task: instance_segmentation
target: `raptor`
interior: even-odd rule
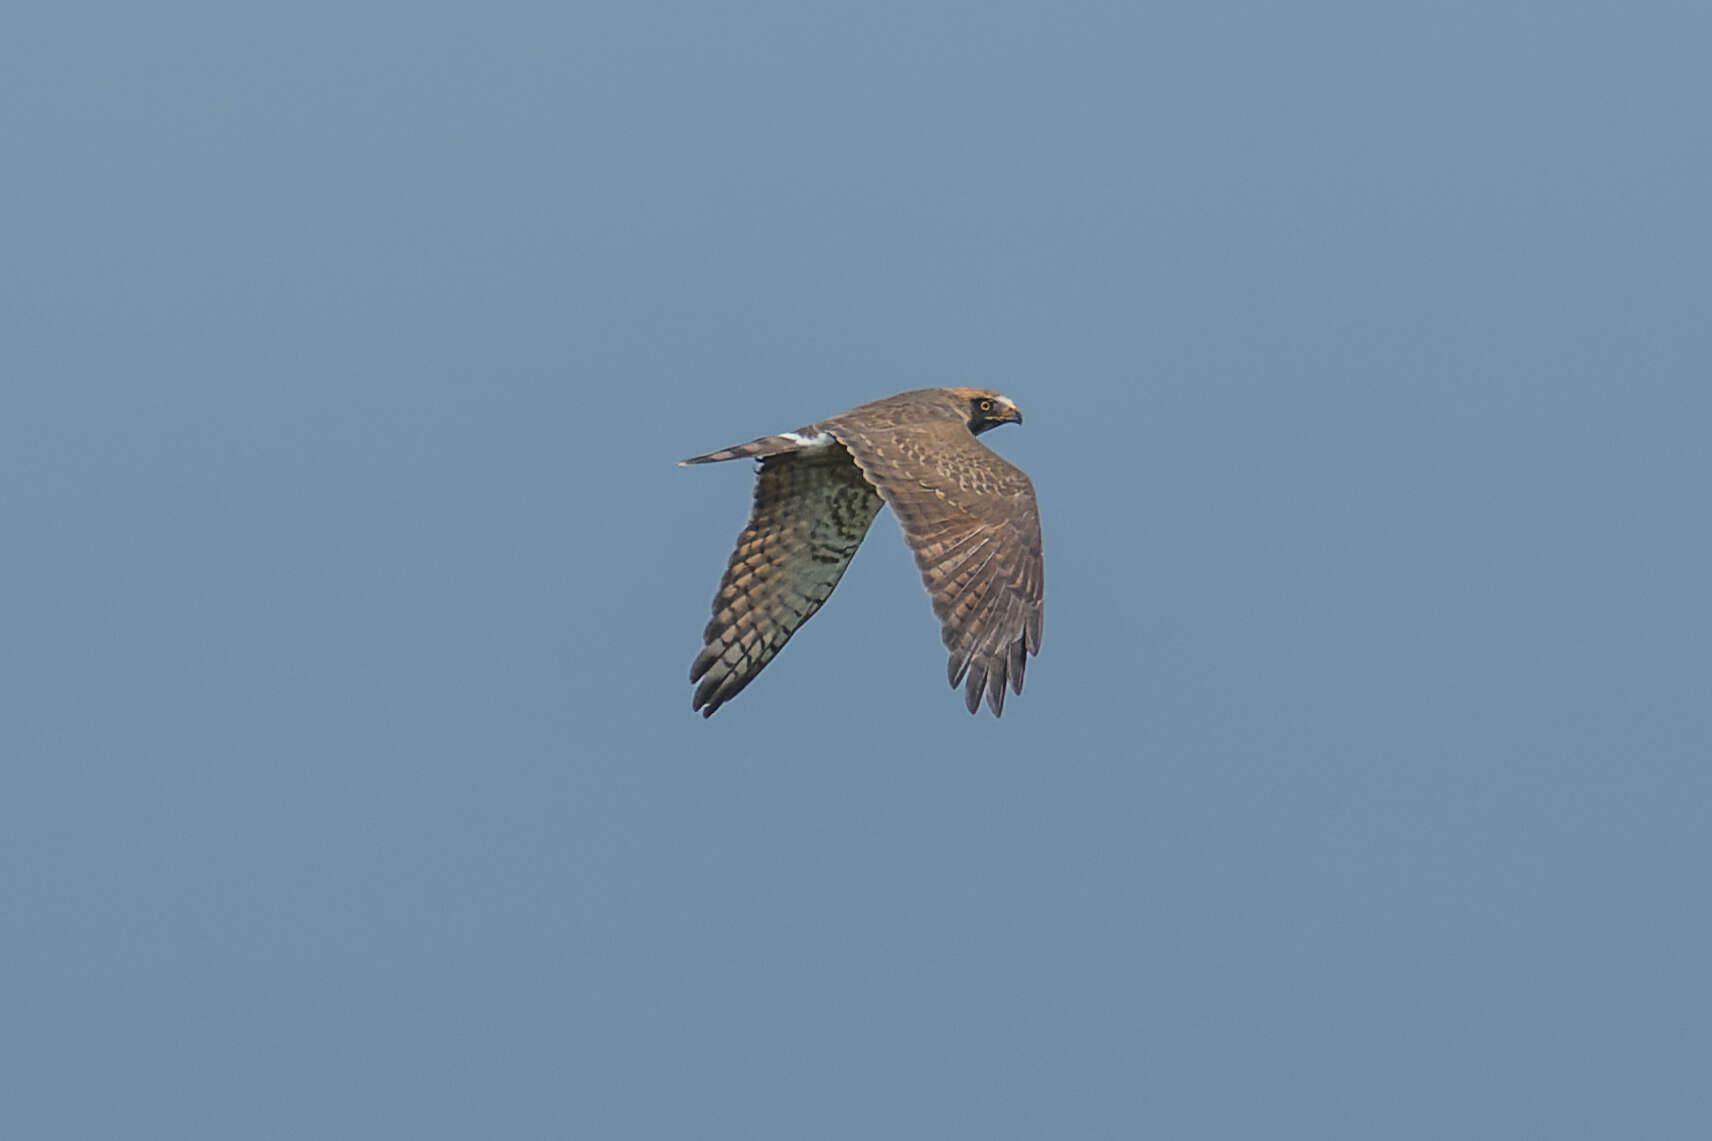
[[[685,466],[751,457],[759,461],[752,509],[717,591],[702,648],[692,664],[693,708],[708,716],[746,687],[831,594],[881,508],[890,503],[921,573],[949,653],[948,676],[952,687],[964,686],[967,709],[976,713],[984,697],[994,716],[1002,715],[1007,689],[1020,694],[1028,655],[1039,653],[1043,620],[1043,557],[1036,496],[1030,479],[976,438],[999,424],[1023,422],[1015,403],[991,390],[963,387],[913,390],[873,402],[816,423],[682,461]]]

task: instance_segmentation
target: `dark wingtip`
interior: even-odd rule
[[[1007,680],[1004,659],[998,659],[989,673],[987,681],[986,694],[988,704],[995,717],[1001,717],[1005,701]]]
[[[722,702],[722,696],[719,691],[722,679],[705,676],[718,657],[709,657],[708,649],[704,649],[692,665],[690,679],[692,683],[700,682],[692,695],[692,710],[699,712],[705,718],[711,716]]]
[[[969,713],[973,715],[978,711],[986,684],[986,670],[983,663],[972,661],[968,664],[967,683],[965,689],[965,703]]]

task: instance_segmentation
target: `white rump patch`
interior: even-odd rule
[[[809,435],[805,435],[795,432],[780,433],[780,438],[788,440],[804,448],[813,448],[826,447],[833,442],[830,433],[824,431]]]

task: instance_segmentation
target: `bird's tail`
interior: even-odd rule
[[[769,456],[812,448],[825,447],[834,441],[828,433],[805,429],[801,431],[760,437],[751,441],[728,448],[680,461],[679,466],[719,462],[742,458],[764,459]]]

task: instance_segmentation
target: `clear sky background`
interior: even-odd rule
[[[1,1133],[21,1138],[1695,1138],[1712,1137],[1712,665],[1712,459],[1712,10],[1700,3],[1481,3],[51,4],[12,12],[0,50],[4,144],[0,812]],[[691,714],[687,669],[751,489],[748,464],[681,470],[674,461],[912,387],[973,382],[1010,394],[1028,419],[985,438],[1036,480],[1048,551],[1045,648],[999,723],[950,692],[930,607],[888,512],[827,607],[753,686],[709,722]]]

